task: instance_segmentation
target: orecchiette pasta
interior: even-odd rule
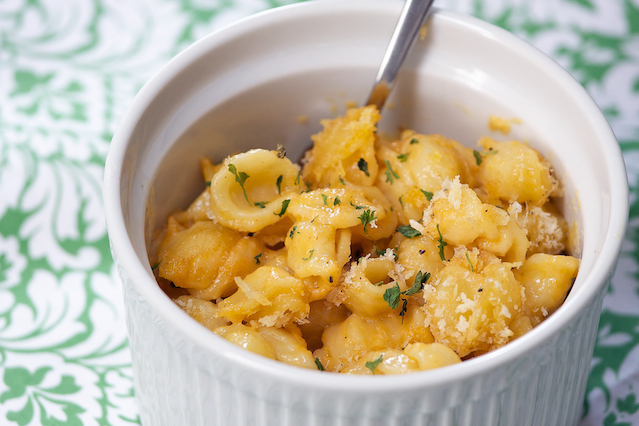
[[[313,137],[314,147],[307,152],[301,168],[288,160],[282,147],[275,151],[256,149],[227,157],[218,165],[202,159],[201,168],[207,187],[186,210],[172,214],[156,239],[150,262],[161,286],[184,312],[224,339],[263,356],[299,367],[351,374],[398,374],[444,367],[501,347],[529,331],[561,306],[578,271],[579,260],[565,253],[570,228],[551,200],[563,193],[549,163],[535,150],[517,141],[500,142],[482,137],[475,151],[440,135],[422,135],[408,129],[395,141],[382,140],[377,133],[378,110],[370,106],[349,111],[344,117],[321,121],[325,129]]]

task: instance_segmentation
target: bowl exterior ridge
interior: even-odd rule
[[[453,380],[445,386],[432,388],[417,392],[374,392],[363,394],[336,390],[328,392],[280,385],[259,372],[246,370],[231,357],[210,354],[180,335],[179,330],[156,314],[153,309],[140,295],[131,281],[125,278],[122,282],[126,304],[127,324],[138,324],[129,328],[133,357],[135,391],[140,403],[140,417],[143,425],[166,426],[185,424],[192,426],[268,426],[328,425],[361,426],[389,424],[454,426],[518,425],[525,426],[564,426],[576,424],[581,414],[583,393],[585,389],[598,323],[605,285],[571,325],[555,335],[544,344],[508,365],[505,371],[500,370],[464,380]]]

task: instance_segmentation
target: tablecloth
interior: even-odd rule
[[[120,425],[140,423],[135,398],[119,280],[113,266],[102,209],[101,186],[104,162],[112,135],[128,103],[153,73],[190,43],[234,20],[291,1],[263,0],[0,0],[0,425]],[[639,197],[639,0],[437,0],[435,6],[471,14],[500,26],[524,38],[558,61],[586,88],[608,118],[624,153],[631,190],[630,222],[618,267],[605,300],[580,426],[619,426],[639,423]]]

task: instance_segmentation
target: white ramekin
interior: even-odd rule
[[[489,134],[487,125],[489,114],[522,119],[508,137],[524,140],[548,157],[566,188],[562,210],[579,231],[577,242],[582,263],[576,282],[563,306],[530,333],[498,350],[454,366],[409,375],[353,377],[298,369],[248,352],[218,337],[188,317],[158,288],[147,260],[146,236],[175,208],[184,208],[204,187],[199,177],[198,160],[202,155],[218,160],[231,153],[255,147],[286,146],[290,157],[297,157],[308,147],[310,134],[319,130],[319,119],[334,116],[350,100],[365,100],[402,6],[400,1],[314,1],[273,10],[241,20],[200,40],[173,59],[143,87],[127,111],[113,139],[105,170],[104,203],[113,256],[123,281],[128,326],[141,420],[144,425],[497,425],[571,425],[579,418],[603,297],[613,271],[627,222],[628,188],[620,149],[603,115],[580,85],[552,60],[508,32],[473,18],[437,9],[428,22],[428,36],[416,44],[384,114],[381,131],[394,132],[399,127],[443,134],[473,147],[480,136]]]

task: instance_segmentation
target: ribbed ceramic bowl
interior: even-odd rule
[[[294,159],[308,147],[309,135],[319,130],[319,120],[344,112],[346,100],[365,101],[400,11],[401,1],[354,0],[313,2],[269,11],[235,23],[200,40],[171,61],[139,93],[124,116],[111,145],[105,172],[104,201],[113,255],[123,282],[137,398],[143,425],[459,425],[572,425],[579,417],[604,293],[613,271],[627,221],[627,184],[621,152],[605,118],[580,85],[552,60],[509,33],[474,18],[438,10],[429,18],[427,38],[416,43],[382,119],[381,130],[393,134],[399,126],[425,133],[441,133],[474,148],[478,137],[489,134],[487,125],[489,114],[522,120],[508,137],[526,141],[551,160],[565,188],[563,211],[578,232],[577,244],[582,267],[564,306],[528,334],[498,350],[457,365],[409,375],[356,377],[299,369],[249,353],[215,335],[183,313],[157,286],[147,259],[147,236],[173,209],[185,207],[203,188],[197,161],[204,155],[217,161],[229,154],[255,147],[273,148],[280,142]],[[299,115],[308,117],[307,123],[298,122]]]

